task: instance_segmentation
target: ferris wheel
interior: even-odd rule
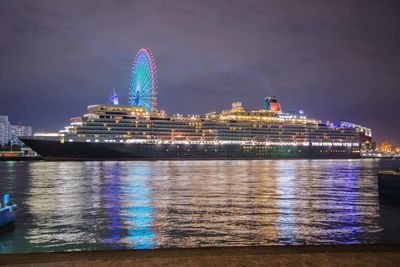
[[[157,93],[156,68],[155,62],[152,54],[150,50],[146,48],[141,48],[136,56],[132,69],[130,84],[130,104],[133,106],[143,106],[147,112],[156,110],[157,101],[156,97]]]

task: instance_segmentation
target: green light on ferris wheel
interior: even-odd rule
[[[133,65],[132,70],[130,85],[130,104],[133,106],[143,106],[147,112],[156,110],[156,96],[157,92],[156,83],[156,69],[154,59],[149,49],[143,48],[137,54]]]

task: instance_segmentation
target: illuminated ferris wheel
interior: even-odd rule
[[[130,104],[133,106],[143,106],[147,112],[156,110],[157,101],[156,100],[157,89],[156,72],[156,67],[154,59],[150,50],[146,48],[141,48],[136,56],[132,69],[130,84]]]

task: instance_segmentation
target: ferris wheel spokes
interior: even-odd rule
[[[156,96],[157,92],[156,71],[156,66],[152,55],[149,49],[143,48],[137,53],[132,69],[131,79],[130,86],[130,104],[133,106],[143,106],[147,112],[156,110]]]

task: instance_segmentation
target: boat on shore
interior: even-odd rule
[[[8,194],[3,195],[3,201],[2,205],[0,202],[0,232],[5,230],[13,226],[14,226],[16,219],[16,213],[17,205],[15,204],[10,203]]]
[[[398,169],[391,170],[379,171],[378,174],[379,197],[384,199],[399,200],[400,200],[400,168],[396,168]]]

